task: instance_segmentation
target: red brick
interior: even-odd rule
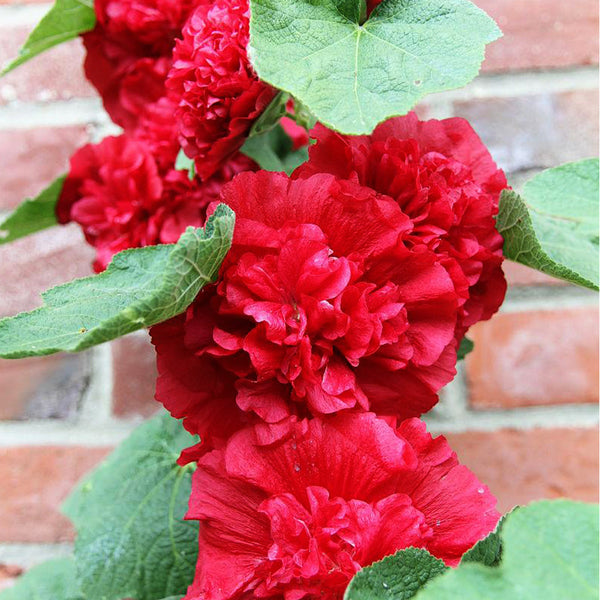
[[[59,511],[59,507],[79,479],[102,460],[109,453],[109,448],[63,447],[55,446],[0,448],[0,481],[2,481],[2,493],[0,497],[0,543],[7,542],[23,543],[27,542],[48,543],[72,540],[74,532],[70,523]]]
[[[471,432],[446,435],[451,446],[457,453],[460,461],[472,470],[482,482],[486,484],[497,498],[499,510],[504,513],[516,505],[522,505],[537,499],[565,497],[581,501],[598,502],[598,429],[580,429],[558,428],[553,429],[513,430],[506,429],[493,432]]]
[[[1,591],[10,587],[16,582],[16,578],[23,573],[23,569],[19,566],[0,563],[0,591]]]
[[[28,130],[0,130],[0,155],[3,159],[0,163],[0,210],[13,208],[28,196],[35,196],[58,176],[67,171],[69,158],[77,148],[85,144],[89,140],[85,125],[56,128],[39,128]]]
[[[114,414],[121,417],[136,416],[148,416],[156,412],[160,406],[154,399],[156,378],[157,377],[155,351],[147,334],[134,334],[117,340],[112,344],[113,360],[113,410]]]
[[[42,304],[39,294],[49,288],[72,279],[92,274],[91,263],[95,252],[85,241],[78,227],[74,224],[67,226],[57,226],[5,245],[0,245],[0,316],[11,315],[24,310],[30,310]]]
[[[571,403],[593,403],[598,401],[598,311],[594,308],[510,313],[497,314],[491,321],[479,323],[471,329],[469,335],[474,342],[475,348],[466,359],[467,376],[470,390],[470,404],[477,409],[504,408]]]
[[[2,389],[2,402],[0,406],[0,420],[5,420],[17,418],[22,414],[24,405],[31,393],[56,365],[57,356],[34,358],[21,361],[0,360],[0,389]]]
[[[506,260],[503,265],[503,269],[509,286],[515,287],[534,286],[563,286],[568,284],[565,281],[546,275],[536,270],[514,262]]]
[[[96,92],[85,78],[83,67],[84,50],[80,40],[76,39],[53,48],[26,63],[4,77],[0,81],[0,106],[13,101],[25,101],[44,102],[94,96]],[[0,66],[17,56],[19,49],[25,41],[32,27],[8,29],[0,25]]]
[[[504,33],[504,37],[487,47],[484,71],[500,71],[524,69],[553,68],[581,65],[598,64],[598,5],[597,0],[577,0],[573,2],[566,2],[562,0],[473,0],[494,18]]]
[[[566,162],[598,155],[598,90],[590,90],[550,94],[530,95],[519,97],[479,99],[455,103],[455,114],[468,119],[500,166],[508,172],[547,168]]]
[[[0,420],[47,419],[72,418],[76,413],[83,395],[88,386],[90,375],[90,364],[85,353],[76,355],[57,355],[19,360],[0,360],[0,391],[2,389],[0,407]]]

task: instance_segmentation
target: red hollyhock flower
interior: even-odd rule
[[[380,4],[381,4],[382,0],[367,0],[367,14],[370,15],[373,10]]]
[[[309,144],[309,135],[307,130],[302,126],[296,123],[295,119],[285,116],[281,118],[280,123],[286,134],[288,135],[292,142],[292,150],[296,150]],[[286,111],[291,115],[295,115],[295,108],[294,101],[291,97],[286,104]]]
[[[508,185],[503,172],[498,169],[489,153],[467,121],[457,118],[442,120],[420,121],[412,112],[405,117],[391,119],[377,127],[371,136],[344,136],[317,125],[311,134],[318,142],[309,149],[310,160],[296,170],[293,177],[309,177],[316,173],[332,173],[337,179],[354,181],[393,198],[413,222],[412,230],[405,240],[408,246],[425,244],[436,254],[452,276],[461,306],[456,338],[461,339],[468,327],[480,320],[490,318],[498,309],[505,295],[506,285],[502,270],[502,238],[496,230],[494,216],[497,212],[499,193]]]
[[[236,598],[341,599],[350,580],[360,568],[406,547],[423,547],[449,565],[456,565],[464,553],[493,529],[499,517],[492,494],[467,468],[461,465],[443,437],[432,439],[419,419],[406,420],[396,429],[371,413],[339,415],[286,424],[280,440],[267,446],[261,443],[259,430],[246,429],[235,434],[224,449],[213,451],[202,458],[194,475],[188,518],[200,520],[199,553],[195,579],[184,600],[226,600]]]
[[[113,120],[127,130],[134,128],[140,114],[148,104],[155,102],[165,94],[165,80],[172,61],[171,57],[175,39],[179,35],[189,13],[201,0],[97,0],[94,4],[97,20],[96,28],[82,36],[87,52],[85,63],[86,76],[99,91],[107,111]]]
[[[155,159],[160,170],[167,171],[173,168],[180,149],[176,124],[173,116],[176,109],[176,101],[170,96],[164,96],[154,103],[147,105],[140,114],[136,126],[131,135],[136,139],[145,144]]]
[[[433,251],[423,244],[407,247],[403,238],[411,235],[412,223],[394,201],[362,186],[323,174],[294,182],[281,173],[243,173],[223,188],[220,199],[236,212],[236,226],[232,248],[222,266],[218,285],[205,288],[184,316],[151,329],[158,356],[157,398],[178,418],[185,417],[187,429],[204,437],[215,435],[203,415],[207,411],[228,424],[242,419],[240,411],[250,411],[272,424],[291,414],[327,414],[346,409],[367,409],[404,418],[421,414],[436,404],[438,391],[455,374],[457,298],[452,279]],[[203,389],[206,370],[218,371],[220,381],[230,381],[216,403],[212,391]]]
[[[309,135],[306,129],[296,123],[296,121],[289,117],[282,117],[280,121],[281,126],[292,142],[292,150],[296,150],[309,144]]]
[[[142,141],[124,135],[105,138],[101,143],[85,145],[72,156],[70,170],[57,205],[58,220],[62,223],[74,221],[80,224],[88,242],[98,250],[94,267],[96,271],[103,271],[115,253],[128,248],[175,242],[187,226],[200,226],[204,224],[207,206],[217,198],[224,183],[228,181],[238,172],[252,167],[254,163],[242,156],[230,162],[212,179],[204,184],[189,180],[187,173],[168,168],[164,170],[151,151],[151,147]],[[158,149],[164,151],[160,144],[160,136],[153,137]],[[158,156],[164,161],[167,157],[164,152]],[[169,141],[163,138],[165,145]]]
[[[247,0],[216,0],[211,4],[198,7],[188,20],[183,30],[183,40],[178,40],[173,55],[173,66],[166,85],[180,98],[178,114],[182,145],[187,155],[196,160],[196,169],[202,179],[208,178],[233,154],[242,146],[252,125],[274,97],[275,91],[269,86],[259,81],[250,64],[246,49],[249,38],[249,9]]]

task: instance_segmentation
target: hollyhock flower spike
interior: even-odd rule
[[[184,600],[227,600],[237,598],[268,598],[341,600],[351,578],[361,568],[409,546],[423,548],[453,567],[467,550],[493,530],[499,518],[493,496],[457,458],[443,437],[431,438],[420,419],[405,420],[397,429],[369,412],[301,421],[289,420],[281,439],[271,445],[262,445],[259,430],[245,429],[235,434],[225,447],[203,456],[194,475],[188,518],[200,521],[198,560],[195,579]]]
[[[504,298],[506,285],[502,270],[502,238],[496,229],[494,217],[497,213],[500,192],[508,186],[503,172],[498,169],[488,151],[466,120],[456,118],[443,120],[420,121],[413,112],[405,117],[393,118],[378,126],[370,136],[344,136],[319,125],[310,133],[317,143],[309,148],[309,161],[298,168],[292,177],[302,178],[325,172],[333,174],[339,179],[357,182],[394,199],[414,225],[405,242],[408,246],[424,244],[434,252],[451,274],[461,307],[455,336],[459,341],[469,327],[480,320],[489,319],[498,309]]]
[[[204,180],[214,174],[222,164],[242,146],[252,125],[275,96],[275,90],[259,80],[253,70],[247,55],[247,46],[249,39],[249,8],[247,0],[216,0],[210,4],[198,6],[187,21],[183,30],[183,39],[177,41],[173,56],[173,64],[166,85],[180,100],[177,114],[180,130],[182,146],[188,157],[195,159],[197,173]]]
[[[347,409],[373,411],[402,418],[421,415],[437,402],[437,393],[455,374],[457,297],[450,274],[426,244],[406,246],[403,239],[412,232],[412,224],[396,202],[365,187],[324,174],[293,181],[281,173],[242,173],[224,187],[220,199],[237,213],[232,249],[223,263],[217,285],[205,288],[185,314],[150,330],[158,355],[157,399],[192,431],[206,440],[219,431],[219,438],[231,434],[219,424],[239,422],[253,414],[264,421],[275,424],[289,415],[328,414]],[[221,383],[218,395],[206,388],[204,374],[210,370]],[[205,412],[213,416],[209,424]]]

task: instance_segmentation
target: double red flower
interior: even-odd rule
[[[505,283],[501,268],[501,238],[493,226],[499,193],[506,181],[471,128],[460,119],[422,123],[412,115],[383,124],[369,137],[347,138],[318,127],[309,160],[291,178],[266,172],[241,175],[224,188],[220,199],[236,211],[237,221],[232,249],[223,265],[218,283],[202,292],[186,314],[151,330],[158,354],[157,398],[210,446],[210,439],[225,439],[235,429],[257,417],[272,424],[290,415],[322,415],[344,410],[368,410],[401,418],[421,415],[435,405],[438,390],[453,378],[457,346],[468,326],[496,311],[504,295]],[[205,385],[209,371],[218,385]]]
[[[97,251],[94,267],[96,271],[104,270],[115,253],[130,248],[166,243],[174,243],[188,226],[204,226],[208,204],[217,199],[223,185],[239,172],[255,168],[254,162],[241,155],[233,158],[208,181],[203,184],[189,179],[187,172],[175,170],[171,144],[168,139],[155,135],[156,131],[146,130],[138,137],[126,135],[106,138],[98,144],[89,144],[78,150],[71,158],[70,170],[57,205],[57,216],[60,223],[76,222],[80,225],[88,241]]]
[[[308,177],[317,173],[332,173],[337,179],[357,182],[393,199],[411,220],[412,228],[405,241],[408,246],[425,245],[435,253],[452,277],[460,306],[456,336],[459,341],[469,327],[480,320],[489,319],[498,309],[504,298],[506,285],[502,270],[502,238],[494,226],[500,192],[508,186],[504,173],[498,169],[489,153],[467,121],[458,118],[442,120],[419,121],[412,113],[402,118],[391,119],[377,127],[371,136],[343,136],[318,125],[312,132],[318,143],[310,148],[310,160],[296,171],[294,177]]]
[[[450,565],[456,565],[464,552],[496,526],[498,517],[493,496],[465,467],[461,466],[443,437],[432,439],[419,419],[406,420],[396,428],[369,413],[285,423],[279,442],[264,446],[260,430],[245,429],[232,437],[224,448],[207,454],[199,462],[194,477],[188,517],[201,521],[199,551],[195,582],[189,588],[186,600],[224,600],[232,598],[311,598],[340,599],[352,576],[362,567],[408,546],[424,548]]]
[[[327,173],[293,181],[281,174],[263,172],[241,174],[223,189],[221,199],[236,212],[236,226],[232,248],[221,269],[218,284],[203,291],[185,315],[151,329],[158,356],[157,398],[194,433],[199,433],[206,443],[209,437],[227,437],[231,424],[248,420],[247,411],[273,424],[289,415],[330,414],[344,409],[365,410],[405,418],[427,412],[437,400],[436,392],[453,377],[456,358],[455,334],[458,300],[451,276],[428,246],[404,243],[412,230],[411,220],[392,199],[351,181],[340,181]],[[207,385],[207,372],[213,372],[216,385]]]

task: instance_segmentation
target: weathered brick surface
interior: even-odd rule
[[[35,196],[56,178],[68,170],[68,160],[75,150],[90,140],[85,126],[70,126],[58,128],[37,128],[29,130],[0,130],[0,200],[0,210],[11,209],[27,197]]]
[[[555,428],[557,429],[503,430],[492,432],[471,432],[447,435],[448,441],[457,453],[460,461],[471,469],[491,490],[497,498],[499,510],[505,512],[517,504],[522,505],[537,499],[563,497],[592,502],[598,502],[598,429],[581,429]]]
[[[598,4],[596,0],[576,0],[568,3],[563,0],[473,0],[477,4],[495,19],[504,34],[503,38],[487,47],[484,67],[485,71],[499,71],[563,67],[594,64],[598,63],[598,45],[597,41],[598,19]]]
[[[134,334],[117,340],[112,344],[113,362],[113,411],[116,416],[124,417],[137,416],[148,416],[156,412],[160,406],[154,399],[156,376],[156,362],[154,349],[147,334]]]
[[[542,94],[519,97],[480,99],[454,103],[456,114],[469,120],[500,166],[508,172],[523,170],[548,168],[562,163],[598,155],[598,91],[567,92],[556,94]]]
[[[469,335],[475,344],[475,349],[466,359],[467,376],[469,384],[471,405],[476,409],[509,408],[524,406],[598,402],[598,313],[596,307],[570,310],[542,311],[497,314],[491,321],[479,323],[471,329]]]
[[[94,254],[83,240],[81,234],[76,226],[54,228],[0,247],[0,316],[8,316],[24,310],[30,310],[41,304],[40,293],[53,286],[91,273],[90,264]],[[0,419],[51,418],[68,418],[75,414],[82,396],[89,382],[91,365],[86,355],[41,357],[19,361],[0,360]]]
[[[88,386],[91,375],[91,365],[86,353],[76,355],[57,355],[19,360],[0,360],[0,420],[51,419],[73,418],[76,414],[82,398]]]
[[[0,106],[14,101],[43,102],[93,96],[95,91],[85,78],[82,67],[84,55],[84,51],[81,41],[77,39],[58,46],[35,58],[7,75],[0,80]],[[21,46],[32,28],[22,28],[10,29],[2,26],[0,21],[0,67],[16,56]]]
[[[73,529],[69,522],[59,511],[59,506],[79,479],[105,457],[110,449],[106,448],[67,447],[53,446],[25,446],[12,448],[0,448],[0,480],[2,484],[2,494],[0,494],[0,542],[28,542],[49,543],[69,540],[73,539]]]
[[[78,226],[73,224],[66,227],[58,226],[0,247],[0,317],[14,314],[21,311],[32,309],[42,304],[40,293],[51,287],[78,277],[92,274],[91,263],[95,253],[85,242]]]

